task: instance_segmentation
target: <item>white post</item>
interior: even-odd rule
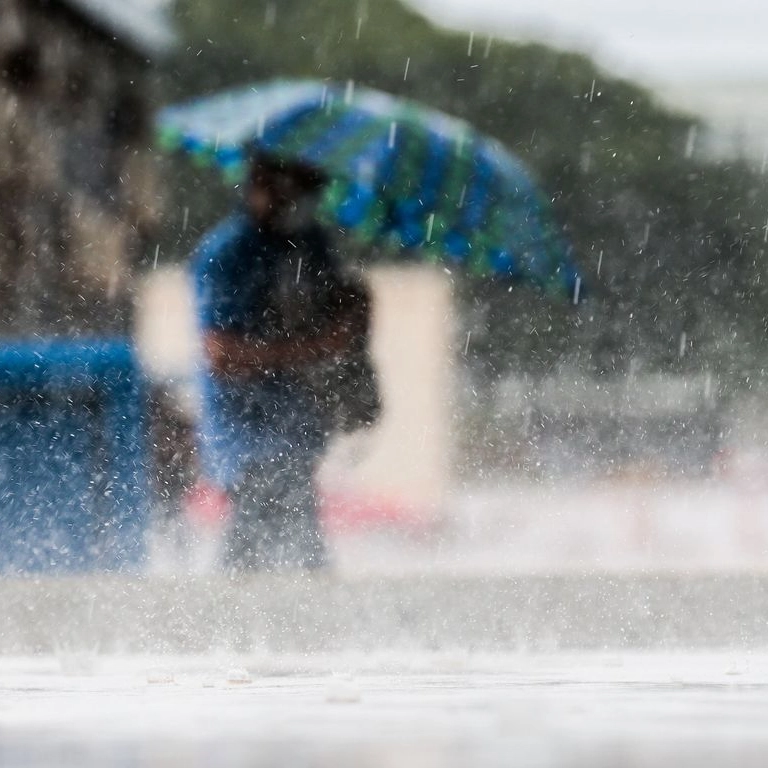
[[[453,397],[451,358],[454,327],[451,288],[445,273],[431,266],[414,265],[406,267],[379,268],[371,272],[370,283],[374,299],[373,352],[384,403],[383,419],[370,432],[340,439],[329,456],[321,475],[324,487],[331,500],[338,494],[354,500],[364,518],[364,507],[369,505],[373,522],[378,514],[401,517],[406,524],[410,515],[427,522],[437,514],[447,489],[451,442],[451,408]]]

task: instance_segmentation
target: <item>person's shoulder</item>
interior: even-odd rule
[[[252,228],[247,213],[237,212],[220,221],[203,234],[194,250],[193,258],[197,260],[208,260],[214,257],[249,233]]]

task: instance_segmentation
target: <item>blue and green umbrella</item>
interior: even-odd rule
[[[322,169],[328,179],[320,209],[324,220],[392,253],[417,253],[425,260],[460,265],[476,275],[503,275],[535,284],[547,290],[578,296],[580,281],[546,199],[520,161],[496,140],[478,132],[470,124],[417,103],[371,89],[312,80],[280,80],[246,86],[162,109],[156,119],[162,147],[185,151],[203,164],[218,166],[229,181],[244,179],[250,157],[257,150]]]

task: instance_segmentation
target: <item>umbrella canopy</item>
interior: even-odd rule
[[[419,104],[370,89],[316,81],[281,80],[244,87],[162,109],[157,121],[161,144],[168,149],[183,149],[205,164],[215,164],[232,180],[243,179],[249,158],[256,149],[323,169],[329,180],[320,209],[325,220],[378,245],[392,245],[398,253],[417,251],[422,259],[462,264],[474,274],[502,274],[532,282],[547,289],[578,292],[580,282],[545,198],[519,160],[494,139],[480,134],[470,124]]]

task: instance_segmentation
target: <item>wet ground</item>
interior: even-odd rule
[[[541,489],[525,490],[511,505],[503,494],[475,498],[451,527],[405,536],[350,537],[334,542],[335,567],[320,573],[226,575],[183,561],[139,575],[26,576],[0,579],[0,767],[157,768],[210,766],[272,768],[443,768],[505,766],[544,768],[748,768],[768,765],[768,517],[763,486],[728,491],[690,486],[686,492],[648,494],[624,484],[555,496]]]
[[[475,655],[471,653],[297,656],[106,657],[83,652],[39,657],[6,657],[0,660],[0,766],[134,766],[138,768],[181,766],[267,766],[432,768],[438,766],[535,766],[564,768],[765,766],[768,753],[768,654],[732,652],[702,653],[606,653]]]

